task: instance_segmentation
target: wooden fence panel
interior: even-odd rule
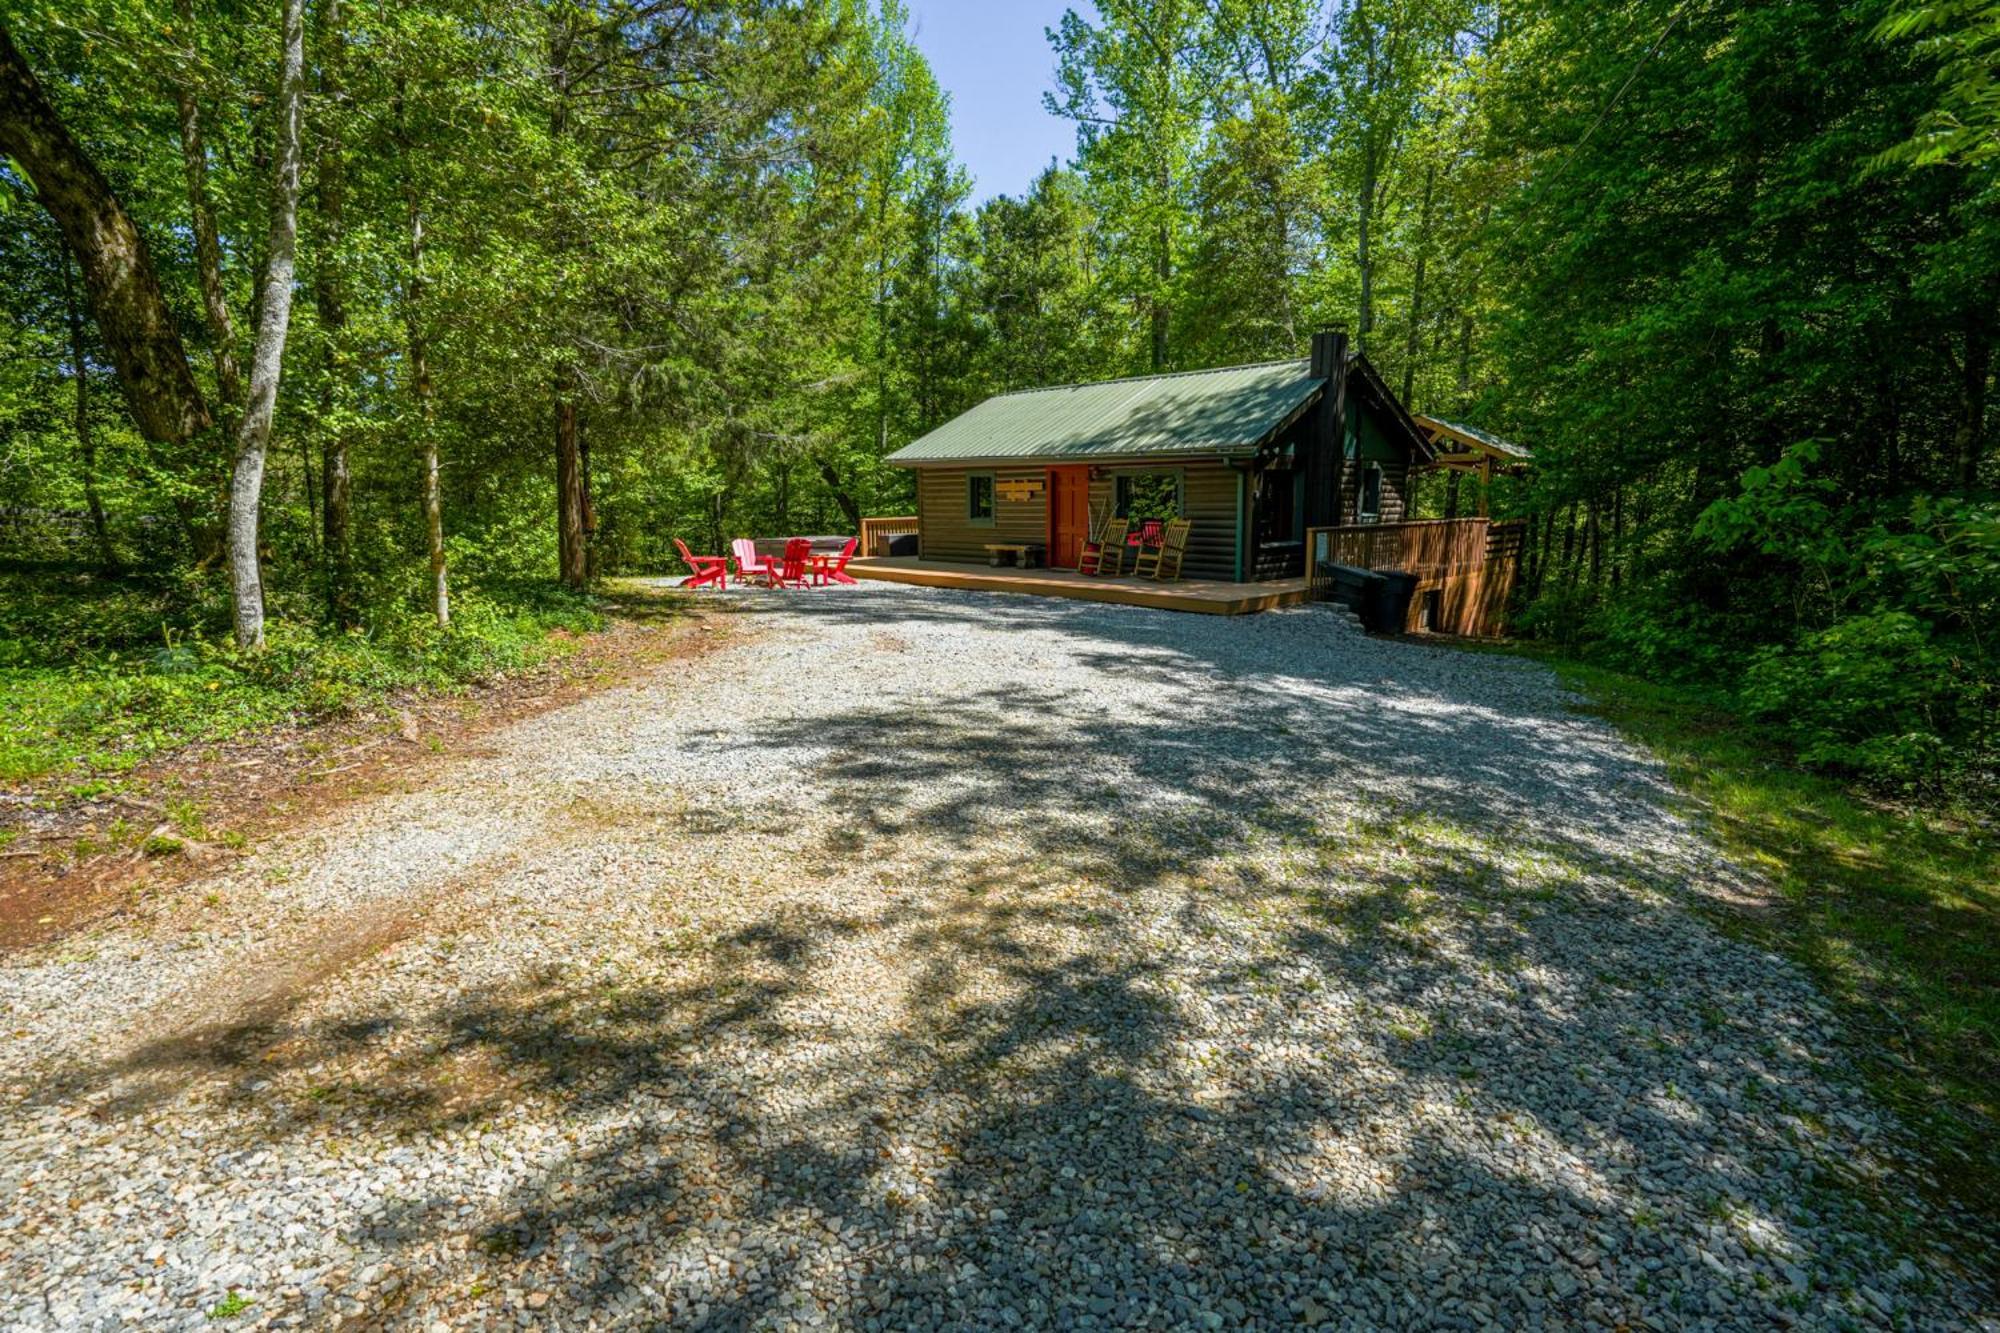
[[[867,517],[861,520],[857,554],[863,557],[875,555],[875,539],[880,536],[897,536],[915,534],[919,531],[918,517],[914,515],[907,516]]]
[[[1395,570],[1418,576],[1405,630],[1423,629],[1476,636],[1495,636],[1502,631],[1506,606],[1514,588],[1525,541],[1525,526],[1518,521],[1496,522],[1486,518],[1424,520],[1308,529],[1308,576],[1316,593],[1330,586],[1331,576],[1324,567],[1336,564],[1375,570]]]

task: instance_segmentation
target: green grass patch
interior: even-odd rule
[[[1594,701],[1592,709],[1663,759],[1676,786],[1694,799],[1726,854],[1763,875],[1782,893],[1783,909],[1771,917],[1729,913],[1724,924],[1803,964],[1842,1012],[1870,1087],[1922,1137],[1943,1190],[1985,1217],[2000,1215],[2000,967],[2000,839],[1969,812],[1893,804],[1793,765],[1783,745],[1709,696],[1551,657],[1564,681]]]
[[[421,613],[378,609],[364,628],[344,633],[290,620],[272,620],[265,650],[239,653],[202,602],[139,584],[0,570],[0,784],[56,777],[83,783],[187,744],[217,741],[262,727],[306,722],[367,707],[395,691],[447,689],[522,669],[567,649],[566,635],[599,629],[604,621],[597,601],[544,588],[455,591],[452,627],[443,631]]]
[[[218,1321],[233,1318],[247,1311],[255,1304],[254,1300],[232,1290],[225,1297],[206,1312],[206,1318],[211,1321]]]

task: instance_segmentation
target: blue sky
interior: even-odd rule
[[[1074,151],[1074,125],[1049,115],[1042,107],[1042,94],[1053,87],[1054,55],[1044,35],[1070,6],[1094,14],[1089,0],[909,0],[914,40],[951,98],[954,146],[974,180],[974,203],[999,194],[1021,194],[1053,157],[1066,161]]]

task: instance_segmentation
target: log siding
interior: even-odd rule
[[[1107,513],[1114,501],[1116,476],[1156,472],[1179,472],[1182,477],[1182,514],[1192,521],[1183,569],[1184,577],[1233,581],[1237,578],[1236,563],[1238,512],[1237,472],[1218,458],[1103,468],[1090,482],[1090,502],[1094,513]]]
[[[925,467],[918,469],[917,492],[921,556],[932,559],[983,562],[988,558],[984,547],[991,543],[1047,543],[1047,491],[1025,501],[1006,498],[1006,484],[1010,481],[1045,480],[1045,468],[1038,466],[952,467]],[[968,478],[973,475],[990,475],[995,483],[992,521],[974,521],[968,515]]]
[[[947,467],[926,466],[918,469],[917,496],[923,558],[984,563],[987,543],[1049,543],[1049,524],[1046,470],[1043,466]],[[1236,471],[1218,458],[1097,468],[1089,483],[1089,502],[1095,515],[1107,512],[1114,501],[1116,476],[1169,471],[1181,474],[1183,507],[1193,524],[1183,570],[1187,578],[1235,580],[1238,536],[1238,487]],[[994,519],[989,523],[968,518],[967,478],[978,473],[995,477]],[[1004,492],[1008,481],[1041,481],[1041,488],[1032,499],[1009,500]]]

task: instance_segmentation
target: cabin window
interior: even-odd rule
[[[989,525],[995,521],[995,479],[992,473],[972,473],[967,476],[967,516],[970,523]]]
[[[1183,474],[1178,471],[1120,473],[1115,479],[1115,511],[1117,517],[1129,519],[1135,523],[1179,517],[1184,511]]]
[[[1381,515],[1383,476],[1381,466],[1370,463],[1362,470],[1357,515],[1359,520],[1365,522],[1378,520]]]

